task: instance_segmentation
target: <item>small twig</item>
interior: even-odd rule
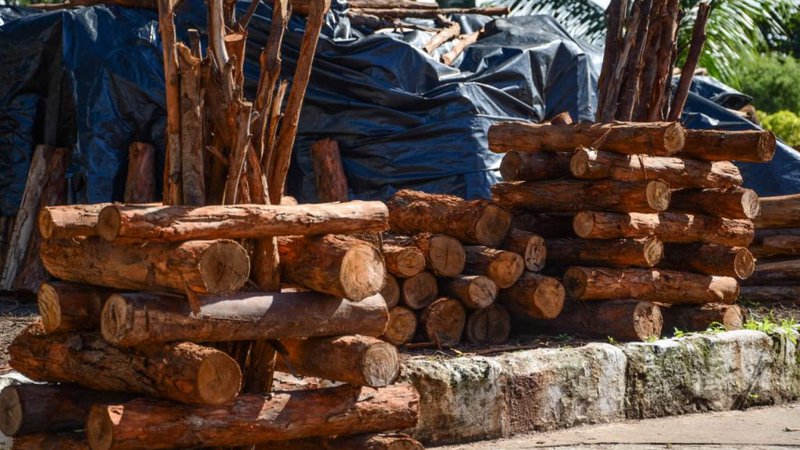
[[[254,14],[261,0],[251,0],[251,3],[244,15],[238,19],[234,27],[242,31],[246,30],[252,17]]]

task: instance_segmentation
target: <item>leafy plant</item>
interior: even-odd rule
[[[683,330],[676,328],[674,328],[673,335],[674,338],[680,338],[688,336],[690,333],[687,332]]]
[[[769,317],[764,317],[760,320],[752,319],[748,319],[743,326],[744,329],[764,332],[769,335],[773,335],[779,332],[786,335],[790,341],[797,345],[798,341],[796,332],[800,331],[800,327],[796,321],[791,319],[784,319],[777,321],[771,313]]]
[[[760,119],[763,127],[773,132],[777,136],[783,140],[789,145],[796,148],[800,148],[800,116],[788,111],[783,110],[771,115],[763,115]]]
[[[770,113],[774,113],[784,110],[800,113],[800,71],[800,61],[794,58],[773,53],[755,56],[746,61],[739,67],[735,76],[728,80],[733,87],[753,97],[756,108]]]

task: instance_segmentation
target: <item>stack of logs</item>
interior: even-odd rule
[[[78,205],[45,208],[39,218],[42,260],[47,270],[62,281],[43,284],[37,298],[42,319],[23,332],[9,348],[12,367],[34,380],[52,384],[10,386],[0,393],[0,431],[16,438],[15,448],[150,448],[183,448],[251,445],[269,441],[281,448],[362,448],[367,445],[422,447],[406,436],[367,434],[412,427],[418,418],[418,394],[411,386],[393,385],[400,369],[396,347],[376,338],[384,333],[389,315],[380,293],[386,276],[380,249],[349,234],[381,232],[387,228],[388,210],[382,202],[356,202],[306,205],[167,206],[161,205]],[[295,286],[271,293],[250,291],[251,243],[266,236],[278,237],[283,280]],[[269,388],[259,384],[267,370],[258,347],[267,343],[279,351],[278,367],[287,372],[349,383],[336,388],[268,393]],[[255,341],[249,354],[241,343]],[[248,379],[248,371],[260,376]]]
[[[735,132],[686,130],[679,124],[660,122],[645,123],[573,124],[562,116],[556,124],[500,123],[489,130],[490,148],[496,152],[506,152],[500,170],[506,182],[493,186],[493,200],[514,212],[514,226],[546,237],[548,274],[563,276],[568,299],[563,312],[556,320],[536,322],[537,326],[556,332],[625,339],[644,339],[659,335],[663,327],[690,330],[704,329],[713,321],[731,328],[741,326],[742,312],[734,303],[739,293],[738,281],[752,275],[755,260],[747,248],[753,238],[753,221],[760,207],[755,192],[740,187],[742,180],[739,170],[730,161],[769,162],[776,147],[772,133],[756,131]]]
[[[796,255],[800,254],[800,194],[773,197],[764,197],[760,198],[761,214],[755,220],[755,239],[750,250],[758,260],[754,274],[742,288],[742,299],[757,302],[784,303],[790,305],[800,305],[800,258]]]

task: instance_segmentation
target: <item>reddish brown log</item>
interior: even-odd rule
[[[510,151],[504,155],[499,169],[502,177],[506,181],[532,181],[549,180],[563,178],[571,176],[570,167],[570,154],[566,152],[536,152],[530,153],[514,151]]]
[[[515,211],[512,221],[512,228],[520,229],[526,231],[536,234],[545,238],[558,238],[571,237],[575,236],[572,225],[574,214],[544,214],[519,211]]]
[[[567,296],[580,300],[591,300],[632,299],[656,301],[673,304],[685,303],[698,304],[719,302],[729,304],[735,302],[739,292],[737,280],[731,277],[711,276],[682,272],[651,269],[618,269],[581,267],[573,266],[564,274],[564,284]]]
[[[700,3],[695,21],[688,55],[684,64],[676,92],[671,104],[670,111],[668,117],[668,121],[679,121],[685,105],[689,92],[694,72],[697,67],[706,39],[706,27],[711,9],[711,3]]]
[[[476,345],[496,345],[501,344],[507,341],[511,330],[511,321],[509,313],[504,307],[496,304],[493,304],[488,307],[471,312],[467,320],[465,331],[466,340],[470,343]]]
[[[290,16],[288,0],[271,1],[273,12],[267,42],[259,57],[260,73],[254,107],[259,115],[253,126],[253,144],[261,160],[262,173],[267,177],[271,176],[272,160],[274,156],[272,143],[275,139],[275,132],[279,119],[278,114],[274,114],[276,108],[279,114],[285,92],[286,82],[278,82],[282,66],[281,47]]]
[[[560,281],[554,278],[527,272],[513,286],[500,292],[499,301],[512,315],[538,319],[551,319],[559,315],[564,305],[565,293],[564,287]]]
[[[650,28],[655,26],[655,22],[658,15],[653,9],[653,0],[640,0],[634,4],[634,11],[640,9],[639,13],[641,17],[636,27],[630,27],[626,33],[633,38],[633,42],[629,58],[625,65],[624,77],[621,78],[622,84],[620,88],[619,102],[615,116],[617,120],[629,121],[633,119],[634,108],[640,101],[640,89],[642,74],[645,67],[645,54],[655,45],[647,39],[653,37]]]
[[[800,285],[800,261],[796,260],[789,260],[787,261],[780,261],[772,263],[757,263],[753,275],[743,282],[749,286],[789,286]]]
[[[409,190],[401,190],[394,194],[387,204],[390,212],[389,222],[392,230],[402,233],[412,234],[428,232],[446,234],[464,242],[492,246],[497,246],[501,244],[510,228],[511,216],[506,210],[485,200],[477,200],[467,201],[455,196],[432,194]]]
[[[662,307],[661,310],[664,320],[664,329],[670,332],[677,330],[696,332],[697,331],[704,331],[709,328],[712,324],[720,324],[727,330],[733,330],[742,329],[744,322],[744,312],[742,308],[737,305],[732,305],[712,303],[703,305],[677,305]]]
[[[789,236],[793,237],[800,236],[800,228],[782,228],[758,229],[755,230],[754,244],[762,244],[767,237],[778,236]]]
[[[162,45],[162,57],[164,66],[167,114],[165,138],[166,139],[164,177],[163,178],[163,203],[168,204],[182,204],[181,167],[181,116],[180,77],[178,59],[176,49],[176,36],[173,18],[173,3],[169,0],[157,0],[158,24]]]
[[[452,237],[441,234],[422,233],[409,237],[394,235],[384,235],[384,243],[395,245],[407,246],[414,245],[422,252],[425,260],[425,267],[435,275],[445,277],[452,277],[460,274],[463,270],[465,262],[465,254],[462,244]]]
[[[45,433],[18,437],[13,440],[12,450],[38,450],[47,449],[70,450],[89,450],[90,448],[84,432]]]
[[[596,122],[609,122],[613,120],[613,116],[607,117],[603,117],[603,112],[605,109],[606,100],[610,86],[612,72],[619,63],[619,59],[623,43],[624,33],[623,25],[627,10],[627,0],[611,0],[606,11],[607,27],[603,61],[598,82],[598,101],[596,117]]]
[[[436,279],[430,272],[422,272],[414,276],[401,281],[401,302],[405,305],[412,309],[417,310],[423,309],[436,299],[438,295],[438,288]]]
[[[202,205],[206,203],[204,166],[205,138],[205,110],[202,96],[201,57],[193,55],[188,47],[180,43],[174,47],[178,57],[180,93],[180,138],[181,186],[184,205]]]
[[[759,199],[760,207],[760,215],[754,220],[756,228],[762,229],[767,228],[796,228],[800,227],[800,194],[768,197],[763,197]]]
[[[389,310],[389,320],[382,338],[388,342],[397,345],[401,345],[411,341],[414,338],[418,323],[416,314],[409,308],[402,306],[395,306]]]
[[[673,191],[670,210],[676,212],[699,213],[719,217],[738,219],[754,219],[760,212],[759,200],[757,194],[752,190],[735,187],[728,189],[688,189]]]
[[[466,322],[466,312],[460,301],[450,298],[442,297],[430,304],[422,313],[420,321],[421,327],[424,331],[428,339],[440,345],[450,346],[459,344]]]
[[[311,158],[319,202],[338,202],[349,200],[347,179],[344,170],[337,142],[331,139],[326,139],[315,142],[311,147]]]
[[[478,309],[485,308],[494,303],[498,293],[498,287],[492,280],[487,277],[480,275],[475,275],[471,276],[461,276],[453,278],[446,278],[440,279],[439,285],[441,294],[460,300],[465,307],[472,309]]]
[[[422,251],[415,246],[410,246],[394,245],[385,241],[382,250],[388,272],[397,276],[407,278],[415,275],[424,270],[426,265],[425,257]]]
[[[484,275],[496,283],[498,287],[503,289],[511,286],[517,281],[524,271],[525,265],[523,258],[519,254],[508,251],[495,249],[483,246],[465,246],[466,258],[464,273],[469,274]]]
[[[547,255],[547,251],[544,239],[538,235],[516,228],[512,228],[505,240],[502,249],[516,253],[522,256],[527,270],[538,272],[544,268]]]
[[[167,344],[132,350],[123,350],[113,347],[95,333],[66,333],[46,335],[41,323],[34,323],[14,340],[9,348],[11,366],[29,378],[40,381],[76,383],[97,390],[136,392],[186,403],[206,404],[210,405],[227,403],[235,397],[241,384],[241,372],[236,362],[223,352],[191,343]]]
[[[709,161],[767,162],[772,160],[776,147],[776,139],[774,134],[768,131],[733,131],[711,130],[686,130],[686,142],[680,154],[685,157]]]
[[[715,245],[673,245],[666,246],[664,259],[658,266],[675,270],[688,270],[710,275],[717,275],[737,278],[743,280],[751,276],[755,269],[755,259],[748,249],[740,247],[727,247]]]
[[[99,329],[102,308],[109,296],[118,291],[94,286],[63,282],[42,283],[37,295],[37,305],[46,333],[53,333],[82,330],[94,330]]]
[[[795,255],[800,254],[800,235],[796,236],[790,235],[776,235],[764,237],[761,241],[761,245],[751,245],[749,249],[755,257],[761,258],[765,257],[788,255]]]
[[[384,287],[381,291],[381,295],[384,299],[388,308],[393,308],[399,303],[400,299],[400,288],[399,284],[394,276],[387,274],[386,277],[386,281]]]
[[[580,265],[592,265],[612,267],[653,267],[661,261],[664,251],[663,243],[656,236],[637,239],[591,240],[577,239],[555,239],[546,241],[549,263],[557,266]]]
[[[104,203],[99,204],[43,207],[38,216],[38,229],[41,236],[45,239],[55,239],[97,235],[96,226],[100,211],[110,204]]]
[[[312,438],[270,443],[257,448],[257,450],[424,450],[423,445],[406,434],[365,434],[353,436],[346,436],[331,438]]]
[[[141,142],[134,142],[129,146],[128,157],[128,169],[125,187],[124,200],[125,203],[151,203],[157,201],[156,192],[155,148],[149,144]]]
[[[779,303],[789,305],[800,305],[800,277],[796,277],[794,281],[794,285],[780,286],[760,286],[756,285],[750,286],[743,286],[741,289],[741,294],[740,298],[744,301],[770,303]]]

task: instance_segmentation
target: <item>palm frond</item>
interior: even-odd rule
[[[597,45],[601,45],[605,36],[605,26],[604,9],[590,0],[488,0],[489,4],[508,7],[513,15],[530,15],[541,14],[553,16],[572,36]]]

